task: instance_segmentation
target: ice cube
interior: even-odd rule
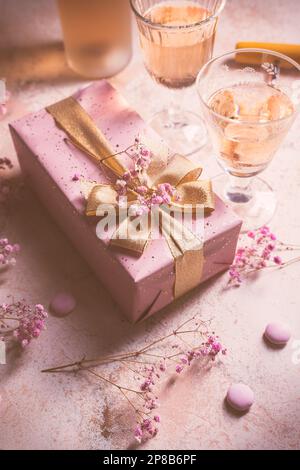
[[[269,98],[267,104],[268,109],[269,113],[269,118],[270,120],[274,120],[281,119],[290,115],[293,113],[293,108],[292,104],[288,98],[282,94],[278,95],[274,95]]]
[[[211,109],[215,112],[227,118],[238,118],[239,107],[235,102],[233,93],[227,90],[226,90],[217,94],[212,101],[211,105]]]

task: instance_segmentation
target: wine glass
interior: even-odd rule
[[[288,57],[281,54],[261,49],[240,49],[225,54],[208,62],[199,73],[197,80],[197,89],[207,126],[218,161],[225,173],[213,179],[214,190],[225,202],[229,203],[244,222],[243,231],[259,228],[269,222],[275,211],[277,203],[275,195],[268,183],[256,176],[268,166],[290,128],[299,110],[300,95],[299,91],[300,65]]]
[[[139,31],[140,43],[144,58],[145,66],[152,78],[158,83],[172,90],[180,90],[194,84],[198,73],[202,67],[212,56],[218,19],[225,5],[226,0],[168,0],[167,2],[159,0],[130,0],[132,8],[135,14]],[[155,114],[149,123],[165,140],[177,152],[186,155],[192,154],[206,144],[207,136],[206,128],[202,120],[197,114],[183,109],[175,104],[178,100],[176,91],[173,94],[173,103],[167,108]]]

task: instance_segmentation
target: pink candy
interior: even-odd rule
[[[248,386],[241,383],[231,385],[227,393],[227,397],[226,398],[229,405],[237,411],[242,412],[248,411],[254,402],[254,394],[252,390]]]
[[[53,314],[59,317],[63,317],[67,315],[73,311],[76,306],[76,301],[74,297],[70,294],[66,292],[61,292],[56,295],[52,300],[50,304],[50,307]]]
[[[278,323],[271,323],[267,325],[264,333],[264,337],[271,343],[275,345],[286,345],[289,340],[291,336],[291,334],[289,330],[284,324]]]

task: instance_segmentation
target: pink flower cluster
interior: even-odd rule
[[[161,372],[165,371],[166,367],[161,367],[162,363],[157,365],[147,366],[143,367],[143,375],[144,379],[140,386],[141,393],[143,400],[143,408],[138,415],[138,421],[134,433],[135,439],[139,442],[155,436],[158,431],[158,425],[160,422],[160,416],[156,414],[154,416],[152,413],[158,406],[158,397],[153,393],[153,389],[161,376]]]
[[[275,253],[277,246],[277,238],[275,234],[273,234],[269,228],[265,226],[255,231],[248,232],[247,237],[251,242],[243,247],[238,249],[235,258],[234,262],[230,269],[229,274],[230,277],[229,284],[239,286],[247,275],[251,273],[273,265],[280,266],[283,264],[282,258]]]
[[[41,304],[38,304],[33,307],[23,301],[19,301],[9,304],[4,304],[0,305],[0,317],[3,333],[12,332],[13,337],[15,338],[22,347],[26,347],[34,338],[38,338],[41,333],[45,328],[45,322],[48,315],[44,308]]]
[[[158,431],[158,425],[161,420],[160,415],[152,413],[158,406],[158,398],[155,394],[155,386],[158,385],[163,373],[167,371],[166,362],[169,358],[167,357],[161,359],[158,363],[151,366],[144,367],[143,372],[143,380],[140,386],[140,390],[144,401],[142,410],[138,410],[137,416],[138,418],[136,427],[134,431],[134,437],[139,443],[155,436]],[[206,357],[214,361],[219,353],[226,355],[227,351],[222,345],[218,337],[213,333],[207,335],[206,339],[199,347],[189,350],[185,353],[180,355],[179,361],[175,367],[175,372],[178,374],[182,373],[186,367],[191,365],[193,361]]]
[[[0,158],[0,170],[11,169],[13,168],[13,165],[10,159],[6,157],[2,158]]]
[[[175,329],[156,339],[151,338],[150,342],[137,351],[127,351],[117,356],[101,357],[97,365],[96,359],[90,360],[85,357],[79,361],[50,368],[43,371],[50,373],[69,370],[77,371],[82,370],[98,377],[102,381],[118,390],[134,410],[136,421],[134,432],[134,438],[140,443],[154,437],[158,433],[161,416],[157,413],[158,403],[158,395],[171,374],[174,376],[174,372],[181,373],[185,367],[192,364],[195,359],[204,359],[205,365],[209,359],[214,361],[219,354],[226,354],[226,350],[222,345],[218,337],[207,329],[207,323],[196,315],[184,321]],[[123,384],[94,371],[98,367],[104,367],[111,362],[118,363],[122,367],[126,366],[126,372],[130,371],[130,377],[127,377],[127,383]],[[122,383],[126,378],[126,373],[122,377]],[[90,366],[92,361],[95,366]],[[176,366],[174,371],[174,362]]]
[[[208,337],[207,341],[203,342],[201,346],[197,349],[188,351],[187,353],[180,358],[180,363],[177,364],[175,368],[176,373],[180,374],[186,366],[190,366],[193,361],[204,357],[208,357],[215,362],[216,357],[220,352],[224,355],[226,355],[227,351],[222,345],[219,340],[219,337],[213,334]]]
[[[0,202],[4,202],[7,198],[11,190],[11,189],[8,183],[4,179],[0,177]],[[11,170],[13,167],[11,160],[6,157],[2,158],[0,158],[0,170]]]
[[[15,255],[20,252],[20,246],[17,244],[10,244],[8,240],[9,239],[3,238],[1,239],[0,240],[0,266],[15,265],[16,263]]]
[[[151,151],[146,148],[143,144],[142,145],[137,137],[133,146],[128,149],[127,153],[134,162],[134,168],[125,172],[122,178],[117,180],[115,186],[119,196],[126,196],[128,189],[136,187],[136,180],[142,185],[137,187],[139,187],[141,192],[143,192],[143,185],[147,183],[146,178],[146,172],[148,169],[151,162],[152,155]]]
[[[134,169],[126,172],[121,179],[118,179],[115,186],[118,193],[119,200],[119,204],[123,206],[128,190],[134,190],[137,194],[137,203],[131,205],[130,210],[130,214],[133,216],[141,216],[148,213],[153,208],[165,204],[169,205],[173,200],[178,201],[178,196],[175,187],[168,183],[159,184],[156,189],[150,189],[146,186],[147,182],[147,177],[146,173],[151,162],[152,153],[142,144],[136,139],[135,144],[130,155],[134,162]]]
[[[155,437],[158,431],[157,425],[160,421],[160,419],[159,415],[155,415],[153,419],[145,418],[142,420],[141,424],[136,427],[134,432],[134,436],[136,440],[140,443],[145,439]]]

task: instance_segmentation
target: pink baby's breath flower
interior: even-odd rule
[[[142,430],[140,426],[137,426],[134,431],[134,436],[136,440],[140,443],[141,443],[143,435],[143,434]]]
[[[180,374],[183,370],[183,366],[178,364],[175,369],[176,373]]]
[[[11,329],[13,327],[11,336],[18,341],[21,346],[24,347],[28,346],[32,339],[39,337],[41,333],[46,327],[45,322],[48,315],[44,308],[40,303],[32,307],[23,301],[19,301],[11,304],[2,304],[0,307],[0,318],[2,325],[5,325]],[[13,319],[13,323],[11,325],[11,319]]]
[[[214,341],[212,344],[212,350],[217,353],[218,353],[222,350],[222,346],[218,341]]]
[[[141,148],[140,153],[142,157],[150,157],[150,152],[149,150],[145,148]]]
[[[252,239],[256,238],[255,237],[255,233],[253,231],[249,231],[247,234],[248,237]]]
[[[19,253],[20,249],[20,245],[18,244],[10,244],[7,238],[4,238],[0,239],[0,266],[3,265],[1,266],[15,265],[16,262],[15,255]]]
[[[123,180],[126,182],[128,182],[131,178],[132,175],[131,175],[130,171],[128,171],[124,173],[123,176]]]
[[[124,173],[122,177],[116,181],[115,188],[118,194],[117,200],[120,206],[120,198],[127,195],[128,190],[134,190],[139,195],[137,196],[138,204],[133,204],[130,208],[130,216],[141,216],[148,213],[150,209],[163,204],[171,205],[172,199],[175,201],[181,199],[178,195],[175,187],[168,183],[159,184],[155,191],[151,191],[147,186],[147,171],[151,162],[152,156],[151,151],[142,144],[138,138],[135,141],[135,145],[129,148],[126,152],[129,157],[134,161],[134,169]]]
[[[162,197],[158,195],[154,195],[151,200],[151,205],[157,205],[157,206],[161,205],[164,201]]]
[[[282,250],[285,246],[287,250],[292,250],[290,246],[277,241],[276,234],[272,233],[269,227],[265,226],[255,231],[248,232],[248,237],[252,240],[250,245],[247,244],[245,247],[240,247],[237,251],[235,259],[229,271],[229,280],[227,284],[238,287],[248,275],[268,267],[272,267],[274,262],[278,266],[283,266],[284,262],[280,256],[276,255],[276,251],[278,248]]]
[[[75,182],[79,181],[81,176],[79,173],[75,173],[72,178],[72,181]]]
[[[269,228],[265,226],[264,228],[263,226],[260,230],[260,233],[264,236],[269,234],[270,233],[270,229]]]
[[[151,387],[151,380],[148,379],[146,380],[142,383],[140,387],[141,391],[149,391]]]
[[[137,194],[143,195],[147,194],[148,190],[146,186],[140,186],[136,188],[136,191],[139,193]]]
[[[6,157],[2,158],[0,158],[0,170],[12,169],[13,167],[13,165],[10,159]]]

